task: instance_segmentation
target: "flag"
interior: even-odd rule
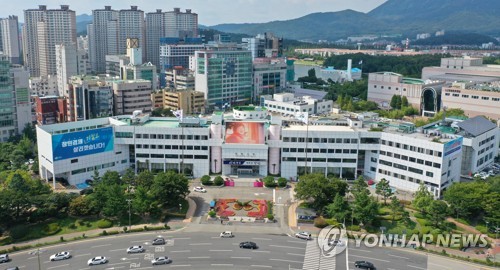
[[[296,112],[295,117],[298,120],[306,124],[308,124],[308,112]]]
[[[181,109],[182,110],[177,110],[172,112],[176,118],[180,119],[181,121],[183,118],[183,110]]]
[[[360,60],[359,63],[359,65],[362,65],[363,64],[363,60]]]

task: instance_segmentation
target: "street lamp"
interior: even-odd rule
[[[179,210],[181,213],[182,209],[182,205],[183,204],[179,203]]]
[[[40,250],[39,246],[36,251],[33,251],[28,254],[33,255],[37,255],[38,265],[38,269],[41,270],[40,252],[41,253],[46,252],[42,250]]]

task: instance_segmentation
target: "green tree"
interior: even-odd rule
[[[151,191],[147,190],[147,188],[143,186],[138,186],[135,190],[134,194],[133,195],[132,207],[134,212],[137,213],[142,216],[146,216],[154,212],[157,207],[155,205],[155,201],[154,196],[153,196]]]
[[[345,110],[349,111],[350,112],[354,112],[355,110],[355,108],[352,100],[349,100],[348,104],[346,105]]]
[[[107,186],[105,196],[106,196],[106,200],[101,212],[103,216],[108,217],[120,217],[126,212],[127,206],[125,191],[123,187],[117,184],[111,184],[113,185]]]
[[[414,195],[414,198],[412,204],[424,214],[426,214],[428,208],[433,200],[434,200],[432,195],[425,185],[421,183],[418,190],[417,191]]]
[[[326,215],[329,217],[335,218],[338,222],[343,222],[347,219],[349,218],[351,211],[347,202],[342,196],[338,195],[337,195],[332,203],[327,206],[325,210]]]
[[[365,225],[372,224],[375,220],[378,214],[378,210],[379,206],[378,202],[371,196],[364,192],[359,192],[355,197],[353,205],[353,213],[354,217],[357,221],[361,222]]]
[[[93,172],[92,181],[93,184],[98,184],[96,183],[100,182],[101,178],[98,170],[94,170]]]
[[[408,100],[406,96],[403,96],[401,99],[401,108],[404,108],[409,106],[409,104]]]
[[[408,211],[403,211],[402,214],[402,219],[401,219],[403,223],[406,227],[409,227],[411,225],[411,221],[410,214]]]
[[[128,168],[122,176],[122,180],[125,185],[129,185],[134,186],[136,185],[136,176],[134,170],[133,170],[130,168]]]
[[[320,211],[327,205],[333,202],[334,197],[339,195],[344,197],[348,186],[346,182],[340,179],[332,177],[333,178],[327,178],[322,174],[308,174],[300,177],[300,180],[297,185],[295,189],[296,194],[296,198],[308,201],[312,200],[311,206],[316,210]]]
[[[122,185],[123,183],[123,182],[119,173],[115,171],[109,171],[105,172],[101,179],[102,182],[107,185]]]
[[[393,193],[388,181],[384,178],[382,178],[376,185],[376,194],[380,195],[383,197],[384,201],[384,205],[388,204],[386,202],[387,198],[391,197],[393,194]]]
[[[147,170],[146,170],[139,173],[136,178],[136,185],[138,186],[142,186],[149,190],[153,184],[155,178],[153,173]]]
[[[440,200],[435,200],[431,202],[431,203],[428,210],[429,214],[429,217],[434,226],[439,226],[444,221],[448,214],[448,207],[446,203]]]
[[[368,186],[366,182],[364,180],[363,176],[359,176],[353,183],[352,188],[351,186],[351,191],[353,194],[355,196],[360,193],[366,193],[368,196],[370,193],[369,189],[368,191]]]
[[[394,195],[391,199],[391,203],[390,205],[392,220],[394,223],[396,216],[401,215],[404,211],[404,209],[398,198],[395,196]]]
[[[391,99],[390,104],[391,108],[395,109],[399,109],[398,106],[398,99],[400,99],[400,96],[398,95],[393,95]]]
[[[485,195],[489,193],[489,184],[484,181],[472,181],[474,182],[453,183],[444,193],[444,200],[448,202],[453,212],[457,216],[467,218],[480,215],[483,211],[483,203]]]
[[[68,213],[73,216],[84,217],[82,216],[87,216],[91,215],[95,213],[95,209],[93,208],[93,204],[88,196],[78,196],[71,201],[69,205]]]
[[[153,184],[151,188],[152,194],[157,203],[166,206],[176,206],[184,200],[189,193],[189,181],[184,175],[176,173],[172,171],[165,172],[160,172],[155,176]]]

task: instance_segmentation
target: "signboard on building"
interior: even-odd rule
[[[264,123],[258,122],[226,122],[225,139],[225,143],[232,144],[264,144]]]
[[[238,160],[224,160],[223,164],[230,165],[249,166],[260,166],[261,164],[261,162],[260,161],[256,161]]]
[[[53,160],[56,161],[104,152],[113,151],[114,147],[114,139],[112,127],[108,127],[104,128],[61,134],[53,135],[52,138]]]
[[[448,142],[444,145],[444,157],[448,156],[456,152],[461,150],[463,142],[463,137],[460,137],[458,138]]]

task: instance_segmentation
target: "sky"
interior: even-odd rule
[[[57,0],[1,0],[0,19],[11,15],[17,15],[20,22],[24,21],[23,14],[23,10],[28,9],[38,8],[38,5],[46,5],[50,9],[58,8],[62,4],[69,5],[71,9],[75,11],[77,15],[84,14],[91,14],[91,9],[98,9],[102,8],[106,5],[110,5],[114,9],[125,9],[135,5],[145,12],[152,12],[158,9],[169,11],[178,6],[182,11],[189,9],[198,14],[199,23],[208,26],[224,23],[265,22],[276,20],[284,20],[296,18],[315,12],[319,12],[338,11],[347,9],[351,9],[362,12],[368,12],[387,0],[167,0]]]

